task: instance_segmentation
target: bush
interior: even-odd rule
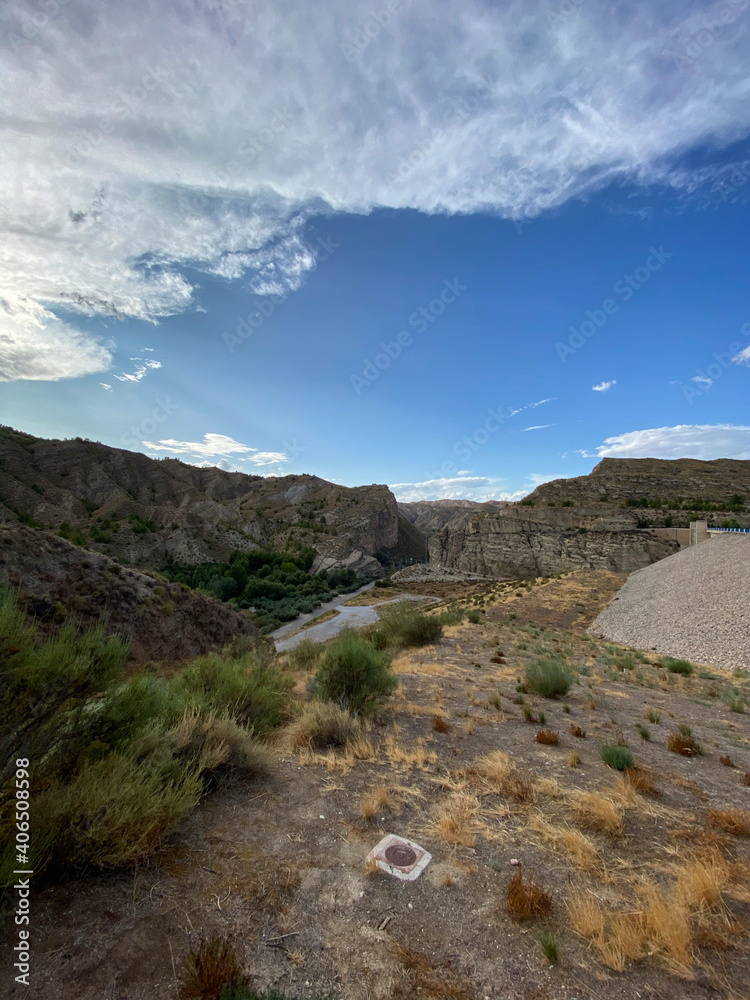
[[[305,638],[288,652],[288,657],[290,665],[295,669],[307,671],[311,670],[318,662],[324,650],[322,644],[313,642],[310,638]]]
[[[174,680],[174,689],[177,694],[187,696],[206,709],[220,712],[229,708],[237,721],[244,725],[251,726],[256,734],[260,735],[278,726],[283,719],[287,692],[293,685],[293,679],[272,662],[264,662],[254,654],[247,654],[239,659],[230,659],[218,653],[213,653],[197,659]]]
[[[600,755],[605,764],[614,769],[621,771],[634,768],[634,759],[632,754],[627,748],[617,745],[603,744],[600,748]]]
[[[437,642],[442,637],[443,625],[438,617],[428,616],[411,601],[400,601],[383,607],[380,611],[381,619],[375,631],[379,638],[375,643],[381,648],[391,647],[397,649],[417,647]]]
[[[571,687],[574,679],[574,672],[559,657],[552,655],[539,657],[525,666],[525,681],[527,689],[532,692],[548,698],[552,698],[567,694]]]
[[[289,725],[287,732],[287,738],[293,751],[308,747],[317,750],[324,750],[334,747],[344,747],[361,733],[361,726],[357,719],[347,710],[333,703],[316,701],[306,706],[300,716]]]
[[[380,697],[390,695],[399,683],[390,671],[391,656],[377,649],[364,637],[356,631],[349,629],[343,631],[326,650],[322,663],[315,676],[315,690],[324,701],[333,702],[343,708],[356,714],[362,713],[372,708]]]
[[[466,616],[468,621],[473,624],[478,624],[481,620],[481,613],[477,610],[469,610]]]
[[[695,666],[689,661],[666,656],[661,658],[660,662],[670,672],[688,676],[692,675],[695,670]]]

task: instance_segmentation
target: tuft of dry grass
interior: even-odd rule
[[[641,795],[656,797],[660,794],[650,771],[643,767],[638,767],[634,768],[625,768],[622,780],[633,790]]]
[[[695,756],[701,752],[700,746],[691,735],[678,732],[672,733],[667,737],[667,746],[669,750],[677,754],[688,757]]]
[[[437,714],[433,716],[431,726],[432,730],[439,733],[446,733],[450,731],[451,727],[441,715]]]
[[[481,819],[480,803],[476,796],[461,792],[455,792],[435,807],[431,831],[446,843],[474,847],[477,834],[483,832],[487,828]]]
[[[720,764],[724,766],[730,767],[734,767],[734,764],[730,755],[720,755],[718,759]]]
[[[449,963],[436,963],[427,955],[410,949],[404,945],[396,944],[395,949],[397,959],[404,973],[403,980],[397,984],[392,995],[393,1000],[410,1000],[417,997],[427,1000],[473,1000],[473,994],[462,978],[454,972]]]
[[[361,799],[360,808],[363,817],[368,820],[372,819],[376,814],[381,813],[388,808],[389,801],[387,789],[382,784],[370,792],[364,794]]]
[[[573,736],[577,738],[586,738],[586,732],[578,725],[570,724],[570,731]]]
[[[545,745],[551,745],[555,746],[559,744],[559,734],[548,728],[537,731],[535,739],[537,743]]]
[[[347,711],[332,703],[315,701],[306,705],[299,717],[289,724],[284,734],[286,743],[292,751],[308,748],[320,751],[335,747],[345,747],[362,734],[361,723]]]
[[[543,917],[550,911],[552,903],[551,898],[543,889],[531,880],[525,881],[520,865],[507,884],[507,910],[511,917],[519,922]]]
[[[578,791],[574,794],[573,801],[577,821],[584,827],[608,834],[612,836],[620,836],[623,831],[624,812],[621,806],[599,792]]]
[[[541,812],[536,812],[529,818],[528,829],[541,835],[542,839],[557,851],[563,851],[569,855],[572,862],[580,869],[587,872],[594,872],[600,868],[600,860],[597,848],[591,839],[579,830],[575,829],[563,824],[555,824],[548,822]]]
[[[750,786],[750,772],[745,772],[741,779],[741,783],[746,786]]]
[[[732,835],[742,837],[750,837],[750,811],[732,808],[730,809],[712,809],[707,812],[707,821],[709,825]]]
[[[569,751],[566,758],[568,765],[572,768],[579,766],[581,762],[581,758],[579,754],[574,751]]]
[[[514,763],[508,754],[501,751],[496,751],[478,759],[466,770],[465,774],[483,786],[484,790],[521,803],[534,801],[534,790],[529,779],[519,773]]]
[[[424,738],[418,737],[414,747],[408,747],[399,742],[395,733],[386,737],[384,747],[384,755],[393,766],[400,767],[415,767],[421,770],[438,758],[434,750],[426,750]]]
[[[242,972],[234,949],[226,939],[214,937],[210,939],[201,939],[197,948],[192,948],[185,959],[184,974],[179,986],[178,993],[180,1000],[220,1000],[224,990],[237,991],[243,983]]]

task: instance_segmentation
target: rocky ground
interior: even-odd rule
[[[585,631],[623,581],[603,571],[522,585],[485,587],[465,603],[482,611],[481,622],[449,628],[440,643],[398,657],[399,689],[355,746],[326,752],[293,751],[281,732],[272,780],[257,786],[235,785],[211,795],[150,864],[121,874],[83,879],[38,893],[33,906],[33,984],[6,995],[41,1000],[150,1000],[175,996],[185,954],[203,936],[230,937],[251,980],[260,989],[276,988],[288,997],[329,996],[349,1000],[412,998],[423,1000],[602,1000],[741,999],[750,980],[750,824],[750,728],[747,715],[730,709],[724,697],[729,686],[747,694],[748,680],[702,665],[690,677],[667,672],[655,659],[592,638]],[[431,851],[434,860],[420,880],[410,885],[365,868],[365,855],[386,831],[405,835]],[[517,689],[530,658],[562,651],[577,668],[577,681],[563,699],[544,699]],[[507,886],[518,868],[549,897],[549,912],[521,923],[508,914]],[[638,767],[628,780],[601,761],[601,745],[628,744]],[[703,752],[681,757],[666,746],[678,726],[689,727]],[[536,741],[543,729],[557,735],[558,743]],[[297,691],[303,700],[307,676],[299,674]]]

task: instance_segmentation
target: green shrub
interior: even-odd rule
[[[605,764],[614,769],[619,770],[632,769],[634,766],[634,759],[632,754],[626,747],[615,745],[603,744],[600,748],[600,755]]]
[[[687,676],[692,675],[695,670],[695,666],[689,661],[666,656],[660,658],[661,665],[666,667],[669,672]]]
[[[371,709],[380,697],[390,695],[398,685],[397,679],[390,671],[391,657],[383,651],[377,649],[363,636],[354,630],[346,629],[327,647],[322,663],[315,676],[315,691],[325,701],[333,702],[346,710],[359,714]]]
[[[306,706],[299,717],[292,722],[285,733],[292,751],[308,747],[318,750],[324,750],[334,747],[344,747],[361,733],[361,724],[351,712],[334,703],[314,701]]]
[[[574,671],[560,659],[560,656],[551,655],[541,656],[525,666],[525,683],[528,690],[544,697],[552,698],[567,694],[574,682]]]
[[[381,649],[389,647],[398,649],[418,647],[439,641],[444,630],[439,617],[428,616],[411,601],[400,601],[382,607],[379,611],[381,618],[375,631],[381,638],[377,644]]]
[[[473,624],[478,624],[481,620],[481,613],[477,610],[470,610],[466,616],[468,621]]]
[[[728,688],[725,692],[723,698],[730,711],[742,714],[746,711],[746,707],[745,702],[740,693],[736,688]]]
[[[229,709],[236,720],[244,725],[251,726],[256,734],[260,735],[278,726],[283,719],[287,693],[294,683],[292,678],[272,662],[263,662],[254,654],[247,654],[239,659],[230,659],[218,653],[212,653],[197,659],[174,679],[173,686],[175,692],[191,698],[201,707],[219,712]]]
[[[313,642],[310,638],[305,638],[288,652],[288,658],[290,665],[295,669],[307,671],[311,670],[318,662],[324,650],[322,644]]]

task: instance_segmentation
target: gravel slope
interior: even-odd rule
[[[590,628],[591,632],[622,644],[725,668],[750,667],[750,537],[714,537],[709,541],[686,549],[632,574],[620,590],[612,603],[599,615]]]

